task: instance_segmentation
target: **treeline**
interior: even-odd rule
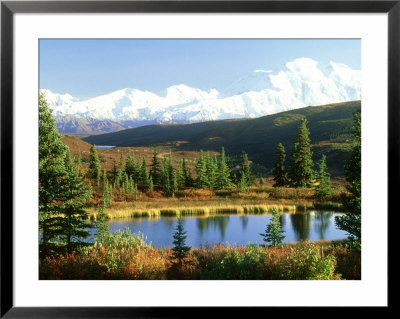
[[[210,156],[209,152],[200,151],[200,155],[195,166],[196,178],[194,178],[191,169],[187,167],[187,160],[184,158],[180,159],[176,168],[173,165],[173,159],[171,153],[167,156],[160,158],[158,151],[154,149],[151,163],[148,168],[145,157],[138,156],[136,159],[133,153],[129,150],[126,158],[121,154],[118,165],[115,159],[113,161],[113,167],[111,171],[102,170],[96,146],[92,144],[89,157],[89,171],[84,175],[95,180],[97,186],[107,185],[107,190],[105,187],[103,194],[112,194],[113,190],[117,190],[120,195],[133,194],[136,198],[138,187],[143,191],[153,192],[156,188],[163,191],[166,196],[174,196],[175,192],[184,187],[209,188],[217,190],[228,189],[234,187],[238,187],[242,190],[254,183],[254,177],[251,171],[247,153],[243,152],[241,162],[238,168],[234,168],[229,157],[225,155],[225,151],[223,147],[219,156]],[[76,163],[79,171],[83,171],[81,157],[79,152]]]
[[[312,149],[311,142],[309,137],[310,133],[307,127],[307,120],[303,118],[299,125],[293,151],[290,158],[288,170],[285,166],[286,158],[286,154],[284,146],[280,143],[277,146],[275,156],[275,163],[273,172],[274,176],[274,187],[283,187],[287,186],[294,187],[315,187],[315,197],[319,199],[324,199],[332,196],[332,188],[330,180],[330,175],[327,171],[326,157],[323,153],[321,160],[319,161],[317,170],[313,170],[314,164],[312,158],[313,154]]]

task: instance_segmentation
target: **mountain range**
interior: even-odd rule
[[[42,89],[44,93],[56,119],[59,132],[84,136],[118,131],[151,124],[194,123],[227,119],[256,118],[267,115],[300,108],[361,99],[361,71],[352,69],[344,64],[332,62],[320,67],[317,62],[309,58],[299,58],[291,62],[287,62],[284,68],[277,72],[259,69],[235,81],[226,87],[219,90],[213,88],[206,90],[190,87],[184,84],[174,85],[160,92],[152,92],[129,88],[122,89],[111,93],[87,99],[79,99],[67,94],[55,93],[47,89]]]
[[[234,119],[185,124],[165,124],[151,125],[83,138],[86,142],[97,145],[104,145],[124,147],[143,147],[171,146],[175,151],[220,151],[223,146],[233,161],[238,161],[243,151],[247,152],[250,160],[261,167],[253,169],[264,170],[265,174],[270,174],[274,164],[276,147],[278,143],[282,143],[287,151],[287,161],[293,149],[299,123],[302,118],[307,118],[313,152],[313,158],[316,163],[321,159],[322,154],[326,155],[330,173],[334,176],[343,176],[344,161],[348,158],[351,150],[353,137],[352,133],[353,113],[361,109],[361,100],[348,102],[338,103],[319,106],[307,107],[252,119]]]

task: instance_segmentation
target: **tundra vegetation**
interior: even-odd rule
[[[236,159],[231,158],[222,146],[220,153],[202,150],[188,157],[167,151],[162,145],[153,147],[146,155],[136,154],[129,148],[98,151],[94,144],[85,150],[78,147],[73,153],[58,132],[44,95],[40,94],[39,102],[39,220],[40,241],[39,272],[40,279],[285,279],[361,279],[360,247],[360,199],[360,147],[361,133],[359,129],[360,115],[355,115],[353,155],[346,164],[346,184],[332,184],[327,169],[326,159],[323,154],[315,170],[306,118],[300,119],[297,135],[287,170],[285,149],[282,143],[277,144],[273,176],[258,176],[253,172],[251,159],[245,151]],[[266,245],[229,246],[217,245],[195,248],[185,245],[186,234],[181,215],[216,214],[227,212],[239,214],[272,213],[273,217],[262,235]],[[320,207],[346,210],[346,215],[336,220],[338,227],[349,233],[349,241],[281,244],[284,237],[279,220],[279,212]],[[127,229],[112,233],[105,222],[112,217],[176,215],[178,222],[172,247],[164,249],[153,247],[141,233],[132,233]],[[96,228],[93,242],[87,242],[89,228]]]

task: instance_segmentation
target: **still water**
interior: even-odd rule
[[[100,145],[96,145],[96,148],[101,149],[111,149],[116,147],[114,146]]]
[[[272,215],[246,215],[242,216],[232,215],[205,216],[198,216],[182,217],[183,225],[186,232],[186,244],[192,247],[198,247],[203,246],[207,243],[211,245],[221,243],[233,245],[246,245],[250,242],[253,243],[262,244],[263,240],[259,233],[264,233],[267,225],[270,221]],[[342,213],[318,211],[310,211],[312,212],[292,214],[287,213],[280,216],[280,220],[285,237],[283,243],[294,242],[306,239],[311,241],[322,240],[334,240],[343,239],[347,237],[345,232],[335,228],[334,217]],[[143,218],[115,219],[108,222],[111,232],[124,229],[128,226],[132,233],[140,232],[147,237],[147,242],[151,241],[153,246],[160,247],[173,246],[173,235],[176,231],[177,219],[174,217],[163,217],[155,218],[141,217]]]

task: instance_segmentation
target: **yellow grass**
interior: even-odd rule
[[[141,208],[139,209],[132,206],[124,207],[124,205],[119,205],[115,207],[108,208],[106,211],[108,218],[113,219],[117,218],[138,217],[150,217],[173,216],[179,217],[180,216],[211,216],[223,214],[235,214],[239,215],[252,214],[271,214],[273,208],[276,208],[280,212],[287,212],[294,213],[298,210],[295,205],[263,204],[265,205],[239,205],[235,206],[231,205],[213,206],[174,207],[156,208]],[[92,209],[88,211],[91,220],[96,220],[98,213],[96,210]]]

